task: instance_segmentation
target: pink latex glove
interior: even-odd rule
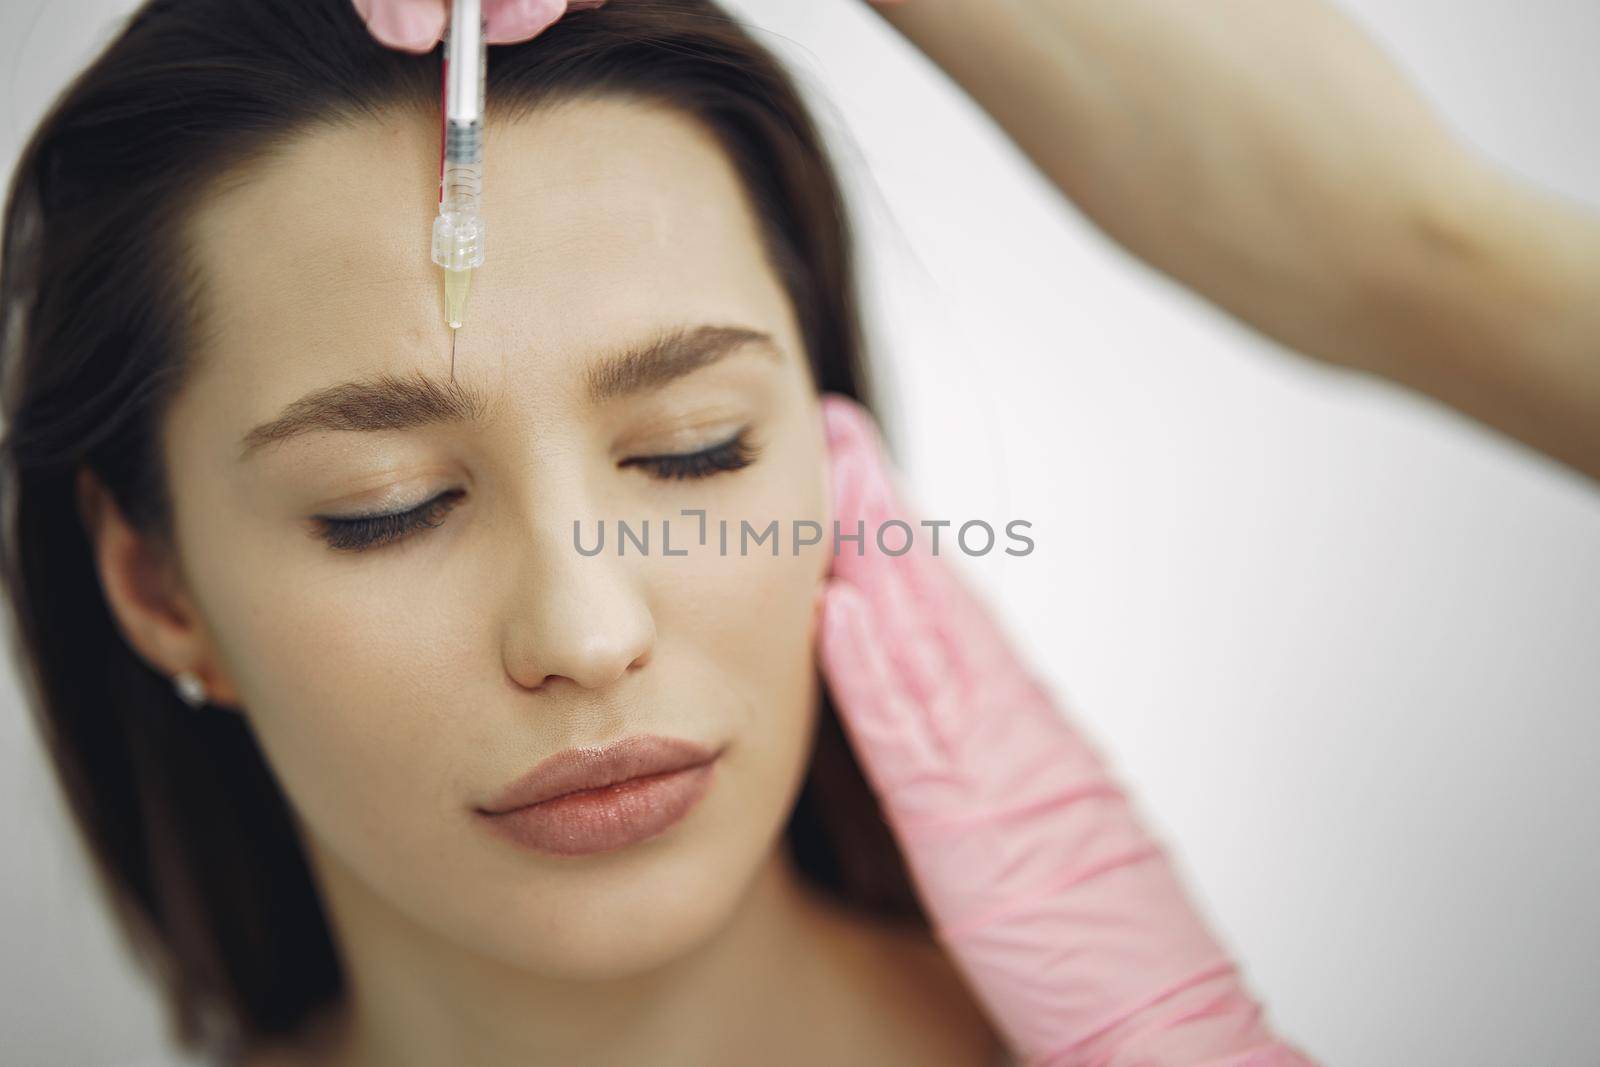
[[[827,393],[822,401],[831,458],[835,517],[845,535],[864,523],[863,545],[840,541],[821,599],[820,658],[844,728],[900,845],[935,932],[1011,1049],[1027,1063],[1105,1067],[1307,1067],[1312,1061],[1270,1033],[1231,959],[1188,900],[1162,848],[1145,830],[1097,755],[1015,654],[996,622],[952,567],[957,523],[940,529],[939,555],[930,552],[931,531],[903,506],[871,414],[849,398]],[[912,549],[897,558],[877,550],[877,527],[895,517],[911,525]],[[891,551],[905,544],[905,530],[893,526],[883,536]]]
[[[448,0],[352,0],[353,4],[375,38],[387,46],[407,51],[428,52],[441,40],[447,21]],[[606,0],[483,0],[487,43],[512,43],[532,38],[570,11],[600,7]]]

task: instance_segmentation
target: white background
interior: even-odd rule
[[[855,201],[887,415],[924,516],[1033,521],[1034,554],[974,560],[1020,642],[1127,781],[1281,1032],[1328,1065],[1600,1064],[1600,784],[1591,770],[1600,747],[1600,487],[1420,396],[1317,366],[1262,339],[1129,257],[1086,222],[940,73],[853,0],[737,0],[819,99]],[[7,666],[0,692],[0,996],[6,1064],[112,1064],[156,1055],[161,1042],[157,1005],[127,964],[95,896]],[[1589,0],[1345,0],[1467,139],[1545,189],[1600,208],[1600,6]],[[0,55],[7,65],[0,144],[5,169],[50,97],[108,36],[126,1],[6,0],[0,11]]]

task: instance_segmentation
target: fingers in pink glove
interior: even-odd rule
[[[849,738],[897,836],[935,930],[1014,1049],[1033,1062],[1057,1064],[1213,1064],[1231,1067],[1308,1063],[1270,1036],[1228,956],[1195,912],[1164,853],[1144,829],[1096,755],[1014,654],[991,613],[922,536],[928,532],[903,505],[871,414],[845,397],[824,397],[837,522],[848,535],[862,522],[863,551],[844,543],[823,596],[819,648]],[[896,518],[919,535],[903,555],[904,529],[897,529],[877,548],[877,527]]]
[[[1059,758],[1059,752],[1039,749],[1038,737],[1058,734],[1064,727],[986,604],[974,594],[948,557],[957,552],[954,527],[944,527],[936,555],[930,529],[906,506],[875,422],[861,404],[831,393],[821,400],[830,452],[835,515],[842,534],[863,533],[861,545],[841,542],[831,565],[834,579],[824,600],[823,628],[839,641],[830,679],[849,689],[892,680],[917,714],[892,728],[925,732],[924,751],[943,762],[943,769],[902,767],[950,790],[956,786],[948,770],[963,761],[980,760],[1007,768],[1004,782],[989,783],[987,775],[970,766],[964,796],[948,795],[943,809],[974,820],[1045,798],[1030,790],[1030,784],[1050,785],[1067,777],[1101,776],[1096,766],[1053,766],[1040,761]],[[892,679],[875,678],[867,656],[880,648],[892,670]],[[905,527],[889,527],[880,550],[876,531],[895,519],[912,529],[911,549],[894,556],[905,541]]]
[[[840,543],[830,573],[860,590],[886,617],[887,624],[898,635],[916,640],[897,642],[892,650],[901,663],[915,696],[926,700],[983,665],[996,666],[995,658],[1010,655],[994,638],[996,628],[986,607],[974,597],[945,558],[957,551],[955,527],[925,528],[905,504],[897,474],[882,461],[887,452],[875,421],[862,405],[838,394],[827,394],[820,401],[832,463],[835,516],[843,534],[861,533],[861,542]],[[909,536],[910,548],[900,553]],[[905,526],[884,526],[897,521]]]
[[[412,52],[426,52],[435,46],[442,36],[446,22],[445,0],[353,0],[355,7],[375,39],[389,47]]]
[[[536,36],[565,15],[575,11],[601,7],[606,0],[489,0],[486,4],[486,38],[489,43],[516,43]]]
[[[387,46],[413,52],[428,52],[442,39],[447,21],[448,0],[353,0],[354,5],[376,39]],[[600,7],[606,0],[484,0],[486,42],[493,44],[514,43],[535,37],[569,12]]]

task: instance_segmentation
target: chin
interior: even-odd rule
[[[472,947],[517,968],[550,978],[571,981],[601,981],[645,973],[691,951],[723,929],[733,918],[774,849],[782,846],[780,835],[788,807],[775,804],[781,797],[737,795],[731,773],[688,818],[654,839],[610,852],[525,865],[503,882],[498,893],[479,895],[480,909],[470,918]],[[755,821],[755,808],[769,816],[765,824]]]

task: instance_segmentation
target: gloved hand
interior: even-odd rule
[[[447,0],[353,0],[354,5],[376,39],[387,46],[407,51],[424,52],[431,50],[441,39],[447,22]],[[569,11],[600,7],[606,0],[483,0],[487,43],[512,43],[533,38]]]
[[[942,528],[938,556],[930,552],[931,535],[902,504],[872,416],[851,399],[828,393],[823,399],[839,532],[852,535],[863,522],[863,545],[840,541],[820,602],[819,655],[845,731],[904,854],[934,931],[1007,1043],[1027,1063],[1105,1067],[1306,1067],[1312,1062],[1268,1031],[1233,962],[1190,903],[1160,845],[1149,836],[1097,755],[1014,653],[996,622],[953,568],[955,524]],[[877,527],[895,517],[914,531],[912,550],[896,557],[878,551]],[[905,543],[905,530],[892,526],[883,539],[890,551]]]

